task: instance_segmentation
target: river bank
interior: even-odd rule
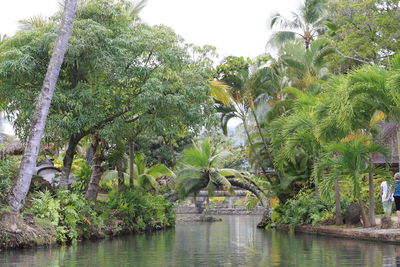
[[[294,230],[294,232],[304,233],[311,234],[319,236],[327,236],[343,238],[347,239],[364,240],[384,242],[400,244],[400,228],[381,229],[380,224],[375,227],[367,228],[357,227],[337,226],[333,225],[319,226],[303,225],[295,226],[293,230],[288,226],[278,226],[276,230],[282,230],[287,231]]]
[[[155,225],[147,225],[143,230],[132,225],[127,224],[121,219],[116,218],[108,220],[105,224],[100,227],[94,226],[89,226],[89,232],[77,227],[77,236],[75,240],[69,240],[65,242],[60,242],[56,229],[44,223],[33,220],[33,218],[29,216],[21,216],[20,214],[12,212],[5,212],[0,215],[0,251],[7,249],[29,248],[40,247],[51,247],[63,244],[70,244],[74,242],[79,242],[87,240],[94,240],[111,239],[119,236],[152,232],[170,228],[175,224],[163,225],[159,224]]]
[[[114,237],[120,235],[153,231],[172,227],[175,223],[175,215],[173,205],[162,197],[140,191],[112,192],[102,201],[93,202],[86,201],[82,193],[62,190],[54,193],[47,191],[35,193],[22,213],[13,212],[7,207],[0,208],[0,249],[33,247],[42,246],[51,246],[57,244],[68,244],[84,240],[95,240]]]

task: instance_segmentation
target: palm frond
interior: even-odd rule
[[[211,97],[212,97],[226,106],[231,106],[230,102],[231,98],[230,91],[229,93],[230,87],[228,85],[220,81],[215,80],[211,80],[209,81],[210,93]]]
[[[162,176],[170,176],[174,177],[175,176],[174,172],[167,167],[163,164],[157,164],[152,166],[145,171],[145,173],[157,179],[158,178]]]
[[[272,33],[271,37],[268,42],[267,44],[275,47],[279,47],[285,43],[285,42],[293,40],[296,38],[297,33],[292,31],[280,31]]]
[[[38,30],[42,29],[48,25],[49,24],[49,20],[45,17],[41,16],[33,16],[27,19],[19,20],[19,28],[23,31]]]
[[[156,179],[151,175],[147,174],[143,174],[138,176],[137,178],[139,186],[140,187],[146,190],[153,190],[158,191],[159,187],[159,185]]]

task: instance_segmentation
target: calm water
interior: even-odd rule
[[[255,225],[259,218],[250,216],[221,216],[224,222],[206,223],[178,224],[175,229],[159,232],[149,235],[138,235],[97,242],[88,241],[68,247],[16,250],[0,253],[0,267],[10,266],[27,267],[39,266],[43,267],[74,266],[78,267],[93,266],[109,267],[136,266],[140,267],[199,266],[256,266],[303,267],[386,266],[400,266],[400,245],[393,245],[376,242],[358,241],[334,238],[325,238],[302,234],[293,235],[256,229]]]

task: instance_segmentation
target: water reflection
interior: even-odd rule
[[[261,230],[254,228],[259,218],[248,216],[223,216],[224,222],[210,223],[178,224],[175,229],[155,233],[151,235],[139,235],[98,242],[86,242],[72,246],[47,249],[38,249],[16,250],[0,253],[0,266],[15,266],[22,267],[29,266],[58,267],[91,266],[148,266],[152,267],[177,266],[191,267],[204,266],[234,266],[301,267],[334,266],[338,267],[355,266],[393,266],[400,267],[400,246],[382,243],[331,238],[300,234],[292,235],[285,233]]]

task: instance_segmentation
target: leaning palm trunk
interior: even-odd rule
[[[335,221],[337,226],[339,226],[343,224],[343,221],[341,213],[340,193],[340,191],[339,180],[337,179],[336,178],[335,185],[335,200],[336,212],[335,217],[336,215],[336,221]]]
[[[99,183],[104,172],[104,170],[101,165],[103,161],[103,154],[100,145],[100,140],[97,136],[93,147],[95,152],[93,160],[92,168],[92,172],[90,180],[87,191],[85,195],[86,200],[96,201],[99,189]]]
[[[77,1],[78,0],[68,0],[65,6],[63,19],[58,37],[47,71],[43,84],[38,102],[35,111],[31,127],[25,148],[24,154],[21,163],[17,180],[10,193],[8,199],[8,203],[14,211],[19,211],[23,208],[25,199],[29,189],[31,181],[36,165],[42,137],[45,127],[48,113],[63,60],[68,47],[68,42],[71,34]]]

